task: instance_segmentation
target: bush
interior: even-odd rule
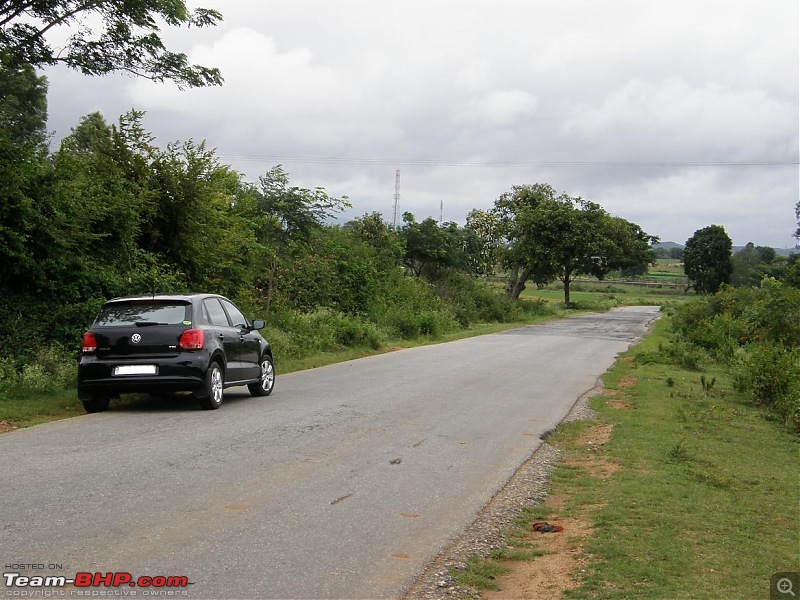
[[[703,358],[702,352],[691,344],[681,341],[677,341],[665,347],[666,353],[674,363],[688,370],[697,370]]]
[[[747,394],[753,403],[771,408],[796,429],[800,429],[800,291],[772,280],[765,280],[760,288],[733,289],[725,286],[714,296],[681,306],[675,311],[674,326],[680,341],[669,351],[678,363],[695,369],[699,361],[688,348],[703,349],[731,365],[734,388]]]
[[[34,355],[24,360],[20,360],[18,366],[8,359],[0,360],[0,393],[7,396],[33,391],[40,392],[50,392],[62,389],[71,389],[77,386],[77,365],[73,355],[60,346],[52,345],[41,349]]]
[[[741,387],[748,391],[754,403],[772,407],[785,416],[800,416],[797,410],[800,403],[800,350],[790,351],[779,345],[756,344],[747,349],[747,353],[741,361],[740,370],[741,374],[740,383]]]

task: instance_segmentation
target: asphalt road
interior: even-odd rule
[[[240,389],[228,391],[220,411],[198,411],[190,399],[155,400],[85,416],[0,435],[0,557],[5,571],[27,575],[73,575],[77,572],[127,572],[135,576],[188,576],[188,598],[386,598],[401,595],[442,547],[459,534],[540,444],[540,436],[560,422],[574,403],[658,315],[657,307],[630,307],[599,315],[589,315],[438,345],[415,348],[283,376],[279,374],[273,396],[254,399]],[[96,590],[143,597],[142,587]]]

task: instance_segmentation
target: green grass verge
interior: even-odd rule
[[[569,498],[562,516],[588,512],[594,531],[583,551],[590,563],[582,568],[579,587],[564,593],[567,598],[769,598],[770,576],[776,572],[800,570],[800,507],[798,503],[800,439],[769,413],[751,405],[735,391],[724,368],[700,361],[692,370],[681,367],[681,352],[669,352],[668,321],[662,318],[645,341],[625,354],[605,376],[606,395],[593,399],[591,405],[598,413],[597,422],[579,422],[561,426],[547,441],[562,450],[564,461],[552,474],[550,494]],[[592,475],[577,459],[586,456],[586,447],[575,442],[582,432],[593,424],[613,425],[612,437],[596,453],[599,459],[620,467],[609,479]],[[539,519],[549,517],[546,507],[531,507],[526,511]],[[475,560],[471,567],[488,561]]]
[[[660,344],[667,344],[667,320],[660,321],[649,339],[630,351],[604,378],[607,388],[618,391],[634,409],[622,410],[609,407],[604,396],[592,403],[602,422],[615,425],[611,440],[602,449],[609,459],[622,467],[607,483],[582,474],[579,486],[562,482],[553,485],[574,491],[573,502],[585,505],[601,504],[605,506],[594,514],[595,533],[585,551],[595,559],[580,587],[568,597],[639,598],[768,598],[770,576],[777,571],[796,571],[800,566],[800,514],[798,502],[798,438],[762,409],[751,406],[736,392],[723,368],[701,363],[698,370],[687,370],[675,364],[669,354],[662,353],[663,362],[651,362]]]
[[[46,392],[31,390],[24,390],[12,394],[0,395],[0,433],[22,427],[27,427],[50,421],[63,419],[86,414],[74,390],[54,390]]]

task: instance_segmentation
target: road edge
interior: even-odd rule
[[[486,559],[491,553],[506,547],[505,533],[524,508],[537,504],[542,504],[546,498],[550,475],[561,459],[561,452],[547,443],[545,438],[556,429],[551,429],[540,436],[541,442],[508,480],[484,506],[470,525],[437,554],[402,597],[406,600],[465,599],[480,599],[480,593],[475,589],[458,585],[450,570],[464,568],[468,557],[476,555]],[[596,412],[587,406],[590,399],[603,393],[604,388],[601,376],[592,388],[580,396],[556,428],[562,424],[578,420],[591,420],[596,418]]]

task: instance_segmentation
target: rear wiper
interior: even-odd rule
[[[160,325],[167,325],[167,323],[153,322],[135,322],[135,326],[140,327],[155,326]]]

